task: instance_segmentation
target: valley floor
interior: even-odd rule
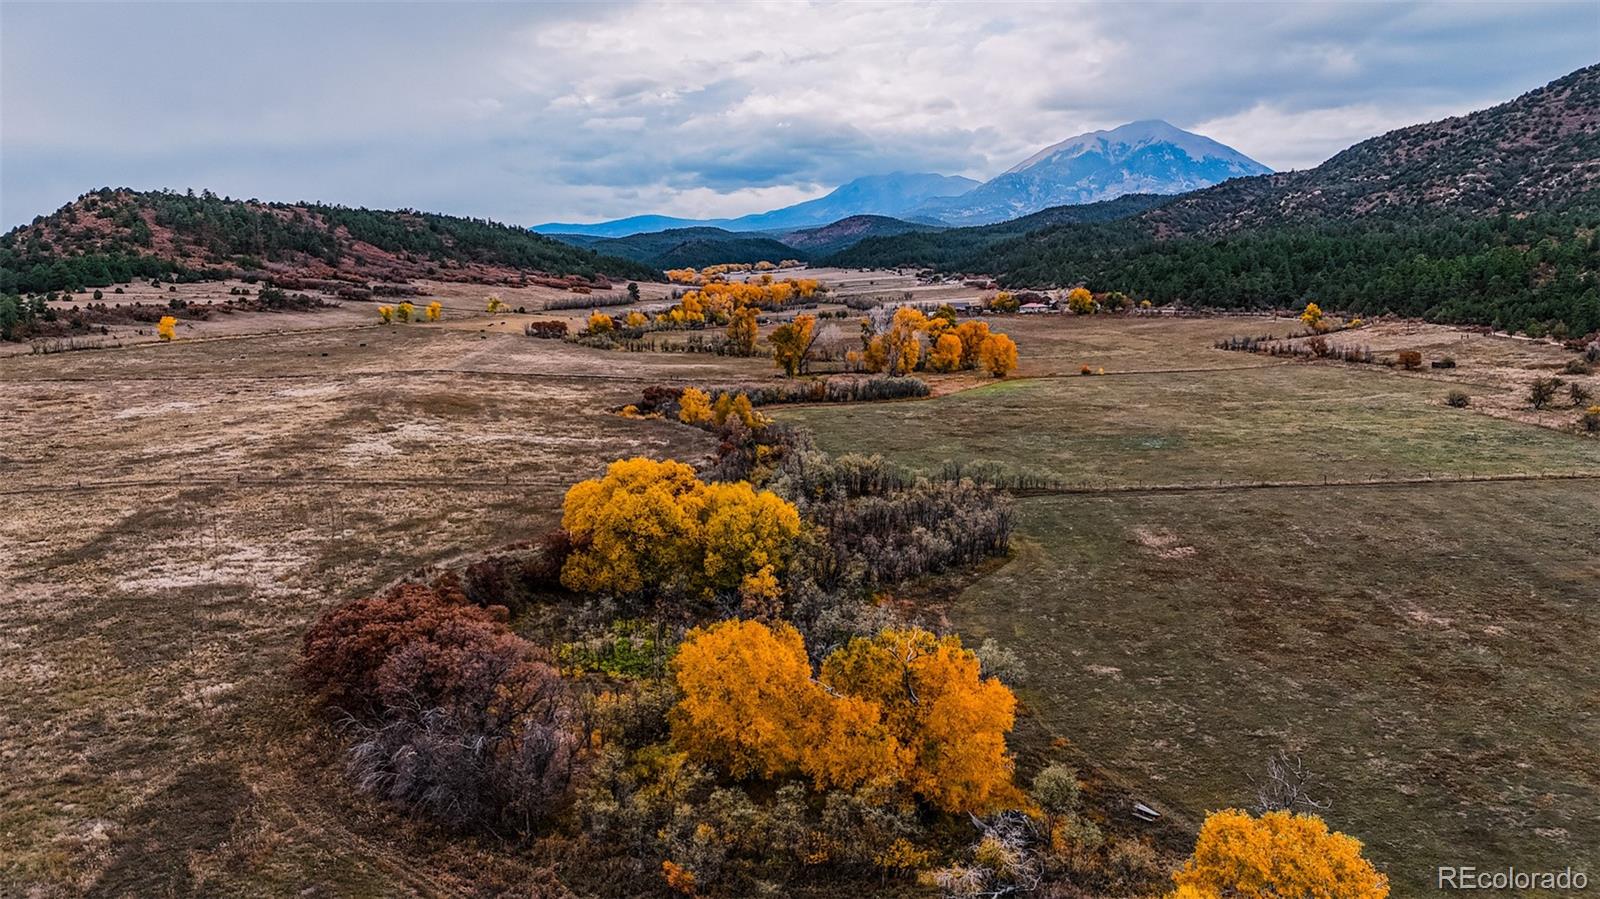
[[[933,596],[923,614],[1010,645],[1026,663],[1021,753],[1064,739],[1096,771],[1193,828],[1207,809],[1252,801],[1251,781],[1270,752],[1288,748],[1325,777],[1331,823],[1368,841],[1374,857],[1409,895],[1437,864],[1597,864],[1600,762],[1593,647],[1600,637],[1600,481],[1452,482],[1486,475],[1558,473],[1600,478],[1600,444],[1515,411],[1522,383],[1564,359],[1561,351],[1440,329],[1372,331],[1369,338],[1449,343],[1462,366],[1448,378],[1221,352],[1211,342],[1233,333],[1289,332],[1283,320],[1033,317],[995,320],[1019,342],[1024,377],[907,403],[784,410],[833,450],[879,452],[913,466],[982,462],[1047,483],[1109,490],[1023,497],[1014,557],[952,597]],[[711,449],[703,432],[666,421],[630,421],[608,413],[650,385],[774,377],[767,359],[599,351],[521,336],[521,316],[480,316],[479,288],[462,288],[445,323],[383,328],[353,319],[305,330],[0,360],[6,390],[0,615],[0,895],[457,895],[498,883],[543,883],[554,860],[438,836],[356,795],[339,773],[330,731],[303,712],[291,673],[302,632],[319,611],[417,569],[544,532],[555,523],[564,488],[626,454],[697,460]],[[1208,486],[1293,481],[1283,489],[1121,493],[1126,486]],[[909,278],[839,273],[863,292],[895,296]],[[1446,409],[1442,394],[1458,382],[1474,392],[1474,409]],[[1358,477],[1405,485],[1321,486]]]

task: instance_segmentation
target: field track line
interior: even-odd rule
[[[391,488],[448,487],[454,489],[471,488],[494,489],[510,487],[568,487],[571,480],[513,478],[487,475],[480,477],[372,478],[306,475],[301,476],[263,477],[258,476],[131,479],[84,481],[48,486],[19,487],[0,489],[0,496],[84,492],[121,489],[201,487],[206,486],[270,487],[325,486]]]
[[[1414,486],[1553,481],[1600,480],[1600,472],[1567,472],[1563,473],[1515,473],[1486,475],[1426,476],[1406,478],[1310,481],[1278,481],[1230,483],[1093,485],[1017,488],[1006,489],[1008,493],[1019,498],[1086,495],[1132,495],[1250,491],[1255,490],[1300,490],[1407,487]]]
[[[1254,370],[1279,367],[1290,363],[1283,361],[1267,363],[1227,366],[1121,370],[1108,370],[1102,374],[1085,375],[1080,372],[1053,372],[1037,375],[1019,375],[1009,380],[1016,381],[1056,379],[1092,379],[1102,377],[1118,377],[1196,373],[1229,372]]]

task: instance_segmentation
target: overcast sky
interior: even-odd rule
[[[1600,3],[1027,3],[402,4],[24,4],[0,1],[0,216],[12,227],[98,186],[206,188],[231,196],[426,209],[528,224],[652,213],[727,217],[812,198],[858,175],[909,169],[989,178],[1046,145],[1083,131],[1154,117],[1213,137],[1276,169],[1304,168],[1383,130],[1493,105],[1600,59]]]

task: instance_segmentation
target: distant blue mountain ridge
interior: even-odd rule
[[[552,222],[533,227],[534,232],[577,237],[615,237],[693,227],[717,227],[729,231],[781,232],[830,224],[846,217],[865,215],[887,216],[927,225],[972,226],[1010,220],[1056,206],[1094,203],[1129,194],[1180,194],[1235,178],[1268,173],[1273,170],[1214,140],[1158,120],[1144,120],[1107,130],[1078,135],[1046,148],[983,184],[960,176],[901,172],[857,178],[820,198],[765,212],[728,219],[689,219],[649,214],[590,224]]]
[[[671,229],[707,226],[733,231],[779,231],[821,226],[855,215],[866,214],[901,217],[931,199],[958,195],[978,186],[979,182],[969,178],[928,173],[897,172],[854,179],[822,197],[774,210],[728,219],[688,219],[657,215],[643,215],[590,224],[551,222],[532,227],[537,233],[614,237]]]

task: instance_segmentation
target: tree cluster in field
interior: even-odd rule
[[[722,395],[744,395],[754,407],[800,403],[831,403],[864,402],[926,397],[932,392],[928,382],[920,378],[905,376],[873,375],[869,376],[840,376],[772,382],[765,381],[707,386],[703,390],[691,387],[713,404]],[[679,418],[684,388],[651,387],[647,388],[635,409],[642,414],[660,414],[668,418]]]
[[[777,310],[798,302],[809,302],[825,289],[817,279],[801,278],[775,279],[769,274],[764,274],[756,281],[727,281],[719,274],[678,296],[678,302],[652,319],[650,323],[657,327],[694,327],[706,325],[728,325],[744,310]]]
[[[766,273],[780,269],[798,267],[803,264],[802,260],[785,258],[776,264],[764,259],[754,263],[718,263],[706,264],[698,270],[692,266],[678,267],[667,266],[664,272],[670,282],[676,283],[700,285],[737,273],[752,272]],[[663,235],[670,235],[672,230],[658,235],[634,235],[638,239],[661,239]]]
[[[1526,399],[1530,407],[1537,411],[1564,405],[1580,410],[1576,423],[1577,430],[1584,433],[1600,433],[1600,404],[1594,404],[1595,390],[1583,382],[1576,381],[1568,382],[1559,377],[1539,377],[1530,384]],[[1586,363],[1569,368],[1570,373],[1587,374],[1591,372]]]
[[[811,525],[808,550],[796,561],[791,583],[820,588],[824,594],[849,593],[967,565],[1007,551],[1014,515],[1009,499],[993,487],[957,474],[947,477],[907,474],[876,456],[847,455],[835,457],[816,449],[805,431],[767,420],[755,407],[776,402],[813,401],[819,395],[839,401],[921,395],[920,379],[877,376],[791,383],[751,392],[735,387],[713,389],[652,387],[624,412],[637,415],[662,415],[712,430],[720,437],[716,458],[707,472],[717,480],[747,480],[770,485],[778,494],[796,504]],[[812,618],[829,600],[809,597]]]
[[[861,349],[848,356],[851,362],[870,372],[887,372],[892,375],[903,375],[915,371],[950,372],[982,368],[995,378],[1004,377],[1016,368],[1018,357],[1016,344],[1008,335],[991,331],[987,322],[972,320],[957,323],[957,312],[946,304],[930,316],[913,306],[875,308],[861,323]]]
[[[166,317],[195,321],[209,320],[214,316],[245,312],[313,311],[339,305],[301,293],[291,294],[267,286],[254,295],[235,287],[231,292],[233,298],[220,302],[208,301],[201,303],[174,298],[164,303],[105,303],[103,291],[95,290],[93,301],[63,309],[49,305],[48,301],[58,298],[52,292],[29,297],[0,295],[0,340],[27,340],[35,338],[109,332],[107,326],[153,324]],[[63,292],[59,300],[68,300],[72,296]],[[120,286],[113,292],[122,294]]]
[[[1410,370],[1421,369],[1424,360],[1420,350],[1399,350],[1392,356],[1380,357],[1365,345],[1331,343],[1328,334],[1357,330],[1365,324],[1360,318],[1337,321],[1325,313],[1317,303],[1309,303],[1299,317],[1308,327],[1307,331],[1282,337],[1269,335],[1253,336],[1232,336],[1216,340],[1214,347],[1221,350],[1256,353],[1281,358],[1331,359],[1354,364],[1378,364]],[[1430,361],[1431,368],[1451,369],[1456,367],[1456,360],[1447,356]]]
[[[545,301],[542,308],[547,311],[627,305],[638,301],[637,297],[625,292],[614,291],[608,294],[577,294],[552,298]]]
[[[801,545],[801,520],[795,505],[746,481],[706,482],[681,463],[634,459],[613,463],[604,477],[574,485],[565,499],[561,531],[522,552],[489,558],[431,584],[407,583],[373,598],[346,603],[323,616],[306,636],[301,672],[309,689],[346,722],[349,771],[365,790],[452,827],[522,838],[548,833],[595,857],[581,877],[620,878],[637,895],[693,884],[698,893],[737,895],[764,878],[780,882],[796,876],[909,876],[934,861],[941,849],[934,822],[1023,803],[1005,745],[1016,700],[957,639],[914,629],[873,629],[813,667],[798,631],[781,620],[785,594]],[[554,655],[510,631],[508,603],[523,610],[558,586],[583,596],[608,596],[667,616],[673,633],[727,601],[758,613],[755,619],[716,622],[679,638],[624,645],[672,657],[665,671],[563,648]]]
[[[376,312],[382,324],[421,322],[436,322],[442,319],[443,311],[442,302],[435,300],[419,310],[413,302],[405,301],[391,305],[387,304],[376,306]]]

